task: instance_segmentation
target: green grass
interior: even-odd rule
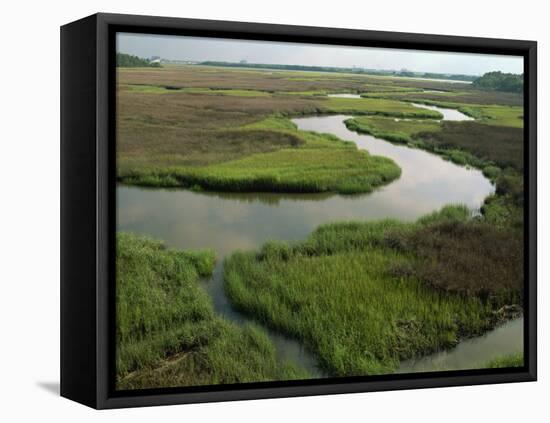
[[[365,84],[363,87],[362,92],[366,94],[375,93],[398,93],[413,92],[417,92],[421,91],[417,88],[407,87],[402,87],[394,85],[387,85],[369,84]]]
[[[362,98],[359,99],[330,97],[320,102],[319,109],[321,112],[334,113],[346,113],[358,115],[374,115],[389,116],[399,118],[436,119],[442,119],[442,114],[436,111],[418,108],[407,103],[398,101],[384,99]]]
[[[245,192],[325,192],[352,193],[369,192],[378,186],[388,183],[400,176],[400,168],[390,159],[370,155],[365,151],[359,151],[353,143],[342,141],[332,135],[298,131],[292,123],[284,118],[270,117],[263,121],[245,125],[237,134],[254,133],[259,137],[269,133],[276,133],[280,139],[288,139],[293,148],[282,148],[276,151],[250,155],[240,159],[198,167],[156,167],[119,170],[119,181],[127,184],[149,186],[178,187],[199,187],[206,190]]]
[[[358,117],[346,120],[345,124],[348,129],[360,133],[364,133],[393,142],[406,144],[413,143],[413,136],[418,133],[423,132],[439,131],[442,123],[428,120],[401,120],[397,121],[393,118],[381,117]]]
[[[464,105],[459,108],[459,110],[465,113],[480,120],[485,124],[503,126],[517,128],[523,128],[524,122],[524,116],[523,107],[501,106],[484,106],[478,105],[474,106]]]
[[[361,94],[364,99],[379,100],[383,99],[396,101],[401,100],[407,102],[437,106],[444,108],[456,109],[484,124],[519,128],[523,128],[523,97],[515,94],[503,93],[471,92],[420,93],[418,92],[407,92],[403,93],[395,92],[380,92],[368,93]],[[483,101],[487,103],[478,104]]]
[[[305,132],[297,132],[297,127],[291,120],[284,118],[279,115],[273,115],[263,119],[243,126],[239,129],[273,130],[282,131],[286,133],[290,133],[302,136],[306,134]]]
[[[392,118],[378,117],[376,116],[372,117],[355,117],[353,120],[362,127],[371,128],[372,132],[393,133],[402,133],[411,136],[417,133],[421,132],[436,131],[440,129],[441,123],[436,121],[426,120],[396,120]]]
[[[524,120],[523,106],[499,105],[486,105],[461,103],[454,101],[457,99],[452,99],[449,101],[441,100],[411,99],[407,100],[416,103],[437,106],[444,108],[456,109],[461,112],[471,117],[475,118],[478,123],[483,123],[489,125],[517,128],[523,128]]]
[[[214,263],[214,254],[210,251],[182,251],[167,249],[161,242],[125,233],[117,233],[116,348],[117,389],[130,389],[292,379],[307,377],[306,373],[291,366],[277,361],[273,345],[262,331],[254,327],[240,328],[216,316],[208,296],[198,285],[198,278],[212,274]]]
[[[389,159],[369,155],[365,152],[357,152],[350,149],[324,149],[281,150],[276,152],[254,155],[242,159],[196,169],[163,169],[149,174],[129,175],[119,180],[134,185],[174,187],[200,187],[206,190],[245,192],[294,192],[298,193],[335,192],[348,194],[372,191],[376,187],[390,182],[400,176],[400,169]]]
[[[235,306],[264,324],[298,339],[316,354],[323,367],[332,375],[342,376],[389,373],[396,369],[400,360],[453,346],[463,337],[481,333],[494,325],[491,320],[493,303],[485,301],[481,291],[469,290],[467,296],[453,285],[470,280],[475,284],[480,273],[494,269],[496,257],[502,259],[499,255],[473,254],[491,243],[493,232],[474,236],[478,224],[470,220],[468,211],[460,207],[448,207],[442,211],[410,224],[389,220],[367,223],[354,222],[329,224],[320,227],[305,241],[294,244],[275,242],[266,243],[258,252],[238,252],[226,259],[224,266],[226,293]],[[452,222],[471,236],[456,239],[455,244],[446,241],[447,255],[440,257],[429,247],[431,240],[438,241],[440,226]],[[418,269],[434,261],[440,264],[438,275],[449,285],[435,288]],[[416,255],[412,249],[401,248],[404,242],[411,242],[421,236],[425,237],[427,245]],[[454,266],[460,266],[464,279],[458,280],[452,270]],[[484,288],[490,291],[501,288],[492,285]]]
[[[491,106],[493,105],[522,107],[523,103],[523,95],[517,94],[498,92],[490,92],[472,89],[472,86],[458,86],[456,87],[447,87],[441,92],[433,92],[421,90],[402,91],[398,90],[390,91],[371,91],[363,92],[362,96],[368,98],[382,98],[420,103],[424,102],[439,103],[443,102],[447,103],[452,103],[455,108],[468,105]]]
[[[486,220],[499,227],[510,227],[519,230],[523,230],[524,218],[524,184],[523,175],[513,168],[507,168],[500,171],[495,179],[496,183],[496,193],[488,197],[481,208]]]
[[[255,90],[233,89],[216,89],[197,87],[187,87],[167,86],[145,85],[129,85],[123,86],[120,88],[135,92],[154,94],[164,94],[178,92],[193,94],[220,95],[236,96],[241,97],[250,97],[267,96],[271,95],[267,92]]]
[[[523,353],[519,353],[513,354],[508,355],[500,356],[488,362],[483,368],[501,368],[520,367],[524,367],[524,360]]]
[[[279,95],[285,95],[304,96],[325,96],[328,94],[326,91],[320,90],[311,90],[309,91],[283,91],[277,92],[274,94]]]

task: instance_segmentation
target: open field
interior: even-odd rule
[[[322,365],[333,375],[378,374],[392,372],[401,360],[455,345],[463,337],[481,333],[495,324],[493,312],[503,305],[520,300],[522,286],[521,257],[522,244],[512,234],[496,229],[482,221],[470,220],[468,211],[460,207],[449,207],[414,224],[406,224],[395,221],[337,223],[320,227],[305,241],[294,244],[275,242],[265,244],[258,252],[236,253],[225,262],[226,292],[235,306],[255,317],[258,321],[299,339],[317,355]],[[501,268],[503,278],[493,278],[492,270],[496,266]]]
[[[213,311],[209,297],[198,285],[198,278],[211,274],[214,264],[214,256],[212,251],[179,251],[166,249],[161,242],[120,232],[117,236],[117,389],[127,389],[215,384],[265,380],[285,380],[308,376],[302,371],[277,362],[271,342],[260,329],[252,327],[240,328],[216,316]]]

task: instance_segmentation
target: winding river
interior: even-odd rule
[[[292,119],[299,129],[331,133],[341,138],[355,142],[360,149],[366,149],[372,154],[392,158],[402,169],[401,177],[390,184],[365,195],[242,193],[193,192],[186,190],[152,189],[124,186],[117,187],[117,230],[144,234],[161,239],[169,246],[185,249],[210,248],[216,250],[217,264],[212,279],[203,281],[202,285],[212,298],[215,310],[226,318],[239,324],[253,323],[252,319],[234,310],[225,295],[223,285],[223,258],[237,250],[256,249],[268,240],[294,241],[306,238],[315,228],[324,223],[346,220],[372,220],[390,217],[410,221],[452,203],[460,203],[477,210],[486,196],[494,191],[493,185],[477,170],[456,165],[428,152],[394,144],[370,136],[349,131],[343,123],[349,116],[335,115]],[[277,350],[278,358],[289,360],[309,370],[314,377],[326,376],[317,368],[315,358],[296,341],[273,331],[266,329]],[[464,360],[460,361],[449,352],[446,360],[436,355],[423,358],[422,364],[404,363],[399,371],[426,371],[459,362],[463,369],[475,365],[481,354],[473,353],[474,359],[467,359],[470,350],[480,349],[478,344],[468,348],[467,340],[453,350]],[[520,352],[522,336],[515,336],[519,326],[513,328],[514,337],[510,337],[509,348]],[[500,352],[501,342],[484,340],[482,351]],[[501,330],[507,333],[504,325]]]

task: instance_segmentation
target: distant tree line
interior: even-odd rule
[[[141,58],[137,56],[123,53],[116,53],[116,66],[119,67],[161,67],[160,63],[157,62],[153,63],[146,59]]]
[[[487,73],[475,80],[472,84],[474,87],[485,90],[500,91],[518,93],[523,93],[524,85],[524,78],[522,74],[503,73],[499,71],[495,71]]]
[[[397,76],[421,78],[426,78],[450,80],[471,81],[475,80],[477,76],[458,74],[444,74],[438,73],[416,72],[404,70],[397,71],[389,70],[381,70],[361,68],[339,67],[317,66],[293,65],[271,64],[239,63],[233,62],[211,61],[200,62],[200,65],[211,66],[238,67],[254,68],[267,69],[297,71],[339,72],[346,73],[354,73],[385,76]]]

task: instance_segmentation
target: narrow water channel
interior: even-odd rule
[[[336,94],[330,94],[326,95],[329,97],[340,98],[355,98],[357,99],[362,97],[358,94],[346,93],[338,93]]]
[[[468,116],[461,112],[455,109],[445,108],[430,105],[411,103],[413,106],[430,110],[439,111],[443,116],[443,120],[452,121],[457,121],[474,120],[472,117]]]
[[[292,120],[300,129],[331,133],[343,139],[354,141],[360,149],[367,149],[371,154],[391,157],[402,169],[401,177],[390,184],[365,195],[243,193],[194,192],[180,189],[152,189],[124,186],[117,187],[117,230],[144,234],[163,240],[169,246],[184,249],[209,248],[216,250],[217,262],[213,277],[202,284],[212,298],[216,312],[239,325],[253,323],[252,319],[234,310],[225,295],[223,284],[223,258],[236,251],[256,249],[269,240],[294,241],[304,239],[319,225],[330,222],[346,220],[373,220],[390,217],[410,221],[449,204],[464,204],[473,210],[479,208],[485,197],[494,191],[493,185],[477,170],[459,166],[427,152],[398,145],[349,131],[344,124],[345,115],[302,118]],[[315,378],[325,376],[317,367],[315,358],[296,341],[267,329],[268,334],[276,347],[279,358],[289,360],[309,370]],[[496,347],[493,352],[501,352]]]

